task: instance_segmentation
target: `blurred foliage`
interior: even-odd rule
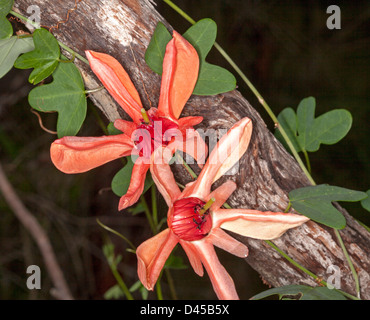
[[[347,136],[336,145],[323,147],[310,156],[314,179],[319,182],[362,191],[369,189],[370,173],[370,151],[368,145],[369,127],[370,67],[370,6],[368,1],[336,1],[341,8],[342,30],[329,30],[326,26],[326,7],[333,3],[317,1],[191,0],[175,0],[176,4],[196,20],[208,17],[216,21],[218,26],[217,41],[229,54],[259,90],[276,114],[286,107],[296,108],[302,98],[312,96],[317,99],[316,116],[337,108],[345,108],[353,114],[353,126]],[[26,96],[31,88],[27,83],[28,73],[21,70],[15,70],[0,81],[0,159],[11,182],[29,210],[34,214],[50,236],[59,261],[75,297],[81,299],[103,299],[104,293],[116,284],[102,252],[104,230],[96,223],[96,218],[123,234],[138,245],[151,235],[144,216],[117,213],[118,198],[110,189],[111,180],[122,164],[118,161],[79,175],[66,175],[56,170],[49,159],[49,145],[56,137],[42,131],[35,116],[31,112]],[[31,264],[39,265],[43,271],[43,263],[37,247],[0,196],[0,299],[50,299],[51,284],[46,272],[42,273],[42,291],[31,291],[26,288],[26,267]],[[221,261],[234,279],[241,298],[246,299],[266,288],[253,270],[240,260],[218,250]],[[191,299],[215,299],[208,277],[200,278],[188,267],[186,270],[171,270],[179,297]],[[125,251],[126,245],[113,235],[108,235],[115,243],[115,248],[122,256],[119,271],[129,287],[137,281],[135,255]],[[157,10],[182,34],[190,25],[163,2],[158,1]],[[103,135],[90,105],[86,120],[79,135]],[[273,124],[248,88],[237,78],[238,89],[260,113],[272,131]],[[352,205],[343,205],[357,218],[370,226],[369,214],[357,203]],[[207,61],[233,71],[213,48],[207,57]],[[56,130],[56,114],[41,114],[45,127]],[[161,215],[165,215],[166,207],[158,195]],[[163,292],[168,289],[163,277]],[[150,291],[148,299],[156,298]],[[137,298],[141,297],[140,292],[135,292]],[[177,254],[183,254],[182,250],[176,250]]]

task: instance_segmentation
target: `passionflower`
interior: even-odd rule
[[[177,150],[185,152],[194,158],[200,165],[204,164],[205,156],[207,149],[206,145],[193,126],[200,123],[204,118],[194,116],[179,118],[185,104],[191,95],[197,80],[199,68],[199,58],[195,49],[180,35],[174,30],[173,38],[167,45],[163,63],[163,70],[158,108],[152,108],[147,111],[143,108],[139,95],[127,73],[118,61],[109,55],[92,51],[86,51],[86,55],[89,61],[91,69],[97,76],[111,95],[131,118],[132,122],[121,119],[115,121],[114,126],[124,133],[116,135],[97,137],[71,137],[67,136],[56,140],[52,143],[50,152],[52,161],[57,168],[65,173],[71,174],[84,172],[121,157],[132,155],[138,156],[133,167],[132,175],[127,193],[121,197],[119,204],[119,211],[135,203],[142,193],[146,174],[150,166],[151,156],[154,150],[161,147],[165,147],[173,153]]]
[[[235,124],[221,139],[211,153],[197,180],[188,184],[182,192],[178,188],[168,164],[170,154],[161,153],[156,151],[153,155],[164,161],[153,161],[150,169],[156,185],[166,201],[169,208],[167,218],[168,228],[143,243],[137,248],[138,268],[138,277],[147,289],[152,290],[166,261],[176,244],[180,243],[186,254],[194,270],[199,276],[203,275],[203,265],[207,271],[215,291],[219,299],[239,299],[233,281],[219,261],[215,251],[214,245],[244,259],[248,254],[248,248],[243,244],[226,233],[223,229],[231,231],[244,236],[259,239],[273,239],[279,237],[287,230],[299,226],[309,219],[297,214],[277,212],[265,212],[248,209],[223,209],[222,206],[236,188],[236,183],[229,180],[211,192],[211,187],[214,182],[236,164],[248,147],[252,131],[252,121],[248,118],[244,118]]]

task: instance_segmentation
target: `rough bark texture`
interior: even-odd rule
[[[217,184],[231,178],[238,184],[238,188],[228,201],[231,206],[263,210],[282,211],[288,204],[288,191],[310,184],[295,161],[269,131],[261,117],[241,95],[237,90],[221,95],[205,97],[193,96],[189,101],[182,115],[203,115],[204,121],[199,128],[229,128],[240,118],[247,116],[253,120],[254,129],[250,147],[241,160],[239,173],[234,176],[223,177]],[[108,53],[118,59],[130,75],[146,108],[157,105],[161,77],[152,72],[145,63],[144,54],[158,20],[163,22],[171,32],[172,28],[159,14],[149,0],[88,0],[77,2],[76,10],[70,12],[68,21],[53,29],[53,34],[61,41],[82,55],[86,49]],[[331,229],[311,221],[300,227],[289,231],[274,243],[299,263],[325,280],[333,273],[326,269],[333,264],[341,268],[341,289],[355,295],[354,281],[337,239]],[[241,240],[250,247],[250,255],[246,260],[257,271],[268,284],[275,286],[298,284],[317,285],[314,280],[293,266],[263,241],[245,238]],[[347,227],[339,232],[342,237],[359,276],[362,299],[370,299],[370,258],[368,249],[370,245],[369,233],[341,208],[347,220]],[[15,0],[15,10],[27,16],[27,6],[38,5],[41,10],[41,24],[47,26],[56,26],[59,21],[66,20],[68,10],[75,7],[75,0],[46,2],[40,0]],[[121,117],[128,117],[104,90],[90,96],[94,102],[111,121]],[[101,84],[84,63],[78,62],[87,88],[96,88]],[[180,167],[175,167],[175,175],[179,182],[186,183],[189,179],[188,174]]]

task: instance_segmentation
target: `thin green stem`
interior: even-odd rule
[[[290,212],[289,211],[292,205],[290,200],[287,207],[284,211],[284,213]]]
[[[172,299],[175,300],[177,300],[178,299],[174,283],[172,276],[169,269],[165,268],[165,272],[166,276],[170,291]]]
[[[94,93],[102,90],[106,87],[103,86],[98,87],[93,89],[83,91],[86,93],[84,94],[87,94]]]
[[[151,229],[154,235],[158,234],[157,233],[157,229],[155,225],[150,211],[147,203],[143,195],[140,197],[140,201],[144,208],[144,211],[147,219],[149,223]]]
[[[152,212],[153,222],[156,229],[158,230],[158,218],[157,201],[157,197],[155,184],[153,184],[151,188],[151,192],[152,208]]]
[[[299,269],[305,273],[309,275],[314,278],[314,279],[319,281],[319,284],[323,284],[326,285],[326,282],[322,280],[317,276],[313,273],[301,265],[291,258],[284,252],[271,241],[269,240],[265,240],[265,242],[273,248],[282,256],[292,264]]]
[[[89,104],[88,103],[89,108],[93,114],[98,124],[104,133],[105,135],[109,135],[109,133],[105,124],[100,116],[94,107]],[[122,163],[125,165],[126,163],[127,162]]]
[[[136,251],[136,248],[130,240],[117,231],[105,225],[98,219],[96,219],[97,223],[103,228],[108,231],[118,236],[124,240],[132,249],[134,251]]]
[[[86,64],[89,65],[89,64],[88,60],[70,48],[61,42],[59,40],[58,43],[60,46],[61,47],[71,54],[73,55],[80,60]]]
[[[20,39],[29,38],[34,36],[31,34],[20,34],[22,35],[17,35],[17,38]]]
[[[180,154],[176,151],[175,153],[175,157],[176,157],[178,162],[183,165],[188,172],[194,180],[195,179],[197,178],[197,176],[193,170],[191,168],[184,160]]]
[[[134,299],[125,283],[122,278],[117,269],[115,265],[110,265],[111,270],[117,282],[125,295],[126,296],[128,300],[134,300]]]
[[[171,1],[169,0],[162,0],[178,13],[189,22],[192,24],[194,24],[197,22],[194,20],[180,8],[175,4]]]
[[[63,63],[73,63],[75,59],[75,54],[73,54],[71,59],[66,60],[60,59],[58,59],[58,62]]]
[[[358,276],[350,257],[345,246],[338,230],[336,229],[334,229],[336,236],[341,247],[348,264],[352,273],[355,283],[356,293],[358,298],[360,299],[360,288]]]
[[[327,286],[327,282],[322,279],[301,265],[291,258],[271,241],[269,240],[265,240],[265,242],[269,245],[282,256],[292,264],[296,267],[316,280],[319,285]],[[355,300],[359,300],[359,298],[341,290],[337,289],[336,290],[341,293],[345,296],[351,299]]]
[[[76,57],[80,60],[89,65],[89,63],[87,59],[83,57],[79,54],[61,42],[59,40],[58,43],[60,46],[61,47]],[[38,29],[40,26],[39,24],[34,22],[30,20],[26,17],[12,10],[9,13],[16,17],[30,24],[34,27]]]
[[[312,173],[311,168],[310,162],[308,154],[309,153],[305,150],[303,150],[303,153],[305,157],[307,167],[308,171],[310,174]]]
[[[156,291],[158,300],[163,300],[163,297],[161,283],[161,278],[163,273],[163,269],[159,277],[158,278],[158,279],[155,286],[156,287]]]
[[[12,10],[11,9],[9,13],[18,18],[24,21],[25,21],[31,25],[35,28],[40,28],[40,24],[28,19],[28,18]]]

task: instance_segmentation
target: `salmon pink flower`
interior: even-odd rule
[[[208,273],[214,289],[219,299],[238,299],[238,297],[233,280],[218,260],[214,246],[221,248],[239,257],[245,258],[248,254],[248,248],[243,244],[226,233],[223,229],[235,232],[241,235],[258,239],[273,239],[279,237],[287,230],[300,225],[307,221],[306,217],[290,213],[274,212],[264,212],[248,209],[226,209],[220,208],[236,188],[236,184],[232,180],[227,181],[211,192],[211,185],[237,163],[248,147],[252,131],[252,123],[250,119],[244,118],[235,124],[221,139],[211,153],[197,180],[186,185],[185,189],[181,192],[177,185],[167,162],[170,156],[156,151],[153,156],[161,157],[164,161],[154,161],[151,165],[152,176],[169,207],[167,218],[168,228],[143,243],[137,248],[138,268],[138,276],[145,287],[150,290],[154,287],[162,268],[174,247],[178,242],[182,246],[194,270],[199,276],[203,275],[203,265]]]
[[[151,155],[156,148],[167,147],[172,153],[176,150],[184,151],[190,155],[200,164],[204,163],[207,146],[193,127],[204,119],[200,117],[192,117],[179,118],[181,112],[192,93],[197,80],[199,68],[199,58],[195,49],[180,35],[174,30],[173,38],[167,45],[163,63],[163,70],[158,108],[151,108],[147,113],[143,107],[138,93],[126,72],[117,60],[107,54],[90,51],[86,51],[86,55],[90,63],[90,67],[116,101],[133,120],[132,122],[119,119],[114,122],[114,126],[124,133],[112,136],[94,137],[64,137],[53,142],[51,146],[51,158],[55,166],[64,173],[81,173],[89,170],[121,157],[132,155],[140,156],[135,162],[129,187],[127,193],[120,199],[119,211],[135,203],[143,191],[146,173],[150,166]]]

